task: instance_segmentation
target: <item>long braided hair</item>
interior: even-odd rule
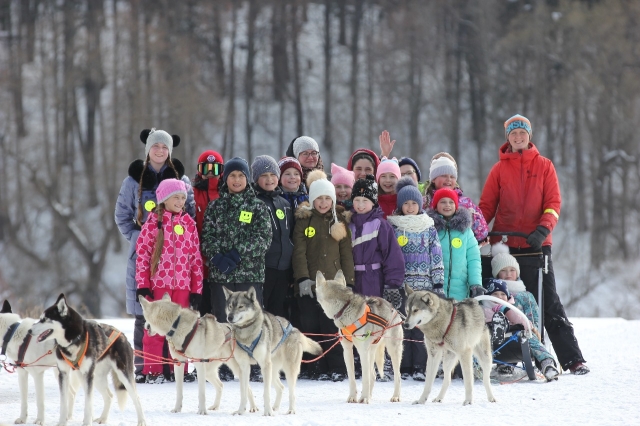
[[[159,262],[161,256],[164,243],[164,232],[162,224],[163,220],[163,216],[165,211],[164,203],[160,203],[156,208],[158,232],[156,238],[153,251],[151,258],[151,267],[150,272],[152,277],[157,270]]]

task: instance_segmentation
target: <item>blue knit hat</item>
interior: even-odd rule
[[[234,171],[241,171],[246,177],[248,182],[252,181],[251,180],[251,174],[249,168],[248,162],[244,159],[239,157],[235,157],[224,163],[223,182],[226,183],[228,176]]]
[[[487,291],[487,295],[491,295],[496,292],[500,291],[504,293],[509,300],[510,295],[507,284],[504,280],[495,278],[488,278],[483,281],[483,286]]]
[[[409,165],[413,167],[415,171],[417,178],[418,181],[421,181],[421,172],[417,164],[412,158],[408,157],[402,157],[398,163],[400,167],[404,165]]]
[[[514,130],[518,128],[522,128],[528,132],[530,139],[532,136],[532,128],[530,120],[522,115],[517,114],[506,120],[504,124],[505,130],[505,138],[508,139],[509,133]]]
[[[420,207],[420,211],[422,211],[423,201],[422,195],[419,190],[414,180],[410,176],[405,176],[400,179],[396,184],[397,200],[397,211],[402,211],[402,207],[406,201],[412,200],[416,202]]]

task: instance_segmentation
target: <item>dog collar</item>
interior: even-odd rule
[[[453,307],[451,318],[449,323],[446,329],[441,342],[437,344],[440,346],[443,346],[445,342],[444,340],[450,329],[452,325],[457,311],[457,308],[454,304]]]
[[[334,315],[334,319],[339,319],[342,315],[349,304],[351,302],[347,301],[341,309]]]
[[[179,315],[176,319],[172,325],[171,329],[167,334],[168,337],[172,337],[175,333],[180,322],[181,316]]]
[[[6,354],[6,350],[9,342],[20,324],[20,322],[16,322],[11,325],[8,329],[3,338],[2,348],[0,354],[4,356]]]

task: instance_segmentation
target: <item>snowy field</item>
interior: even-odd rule
[[[197,383],[185,383],[185,399],[182,413],[172,414],[175,395],[174,383],[137,385],[148,425],[194,426],[199,425],[356,425],[429,424],[494,425],[499,424],[522,425],[572,424],[588,425],[640,425],[640,320],[573,318],[576,334],[592,373],[579,377],[564,373],[557,382],[543,383],[522,381],[511,384],[493,385],[498,404],[488,404],[481,382],[474,382],[474,405],[463,407],[464,388],[461,380],[454,380],[442,404],[411,405],[423,390],[423,383],[410,380],[403,381],[401,403],[390,403],[393,383],[375,383],[373,402],[369,405],[347,404],[348,382],[335,383],[300,380],[297,387],[297,415],[284,415],[289,403],[286,389],[280,411],[272,418],[263,417],[262,383],[251,383],[260,412],[232,417],[239,404],[239,385],[237,381],[225,383],[220,411],[203,416],[197,415]],[[0,423],[12,424],[19,414],[20,406],[17,374],[10,374],[3,370],[0,374]],[[59,409],[59,396],[55,377],[52,370],[45,375],[46,410],[45,421],[49,426],[57,424]],[[109,425],[136,425],[136,414],[130,399],[124,411],[120,412],[114,400],[109,421]],[[82,425],[84,396],[81,390],[77,397],[70,426]],[[132,340],[133,320],[103,320],[121,329]],[[35,421],[36,412],[34,386],[29,381],[29,422]],[[98,416],[102,408],[102,397],[97,393],[94,399],[94,417]],[[207,406],[213,402],[214,392],[212,385],[207,385]],[[431,397],[435,396],[440,388],[441,380],[437,378]]]

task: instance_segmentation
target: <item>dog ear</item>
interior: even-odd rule
[[[0,313],[12,313],[11,307],[7,299],[3,303],[2,308],[0,311]]]
[[[256,301],[257,297],[255,288],[252,285],[247,292],[247,294],[248,298],[252,301]]]
[[[321,271],[318,270],[316,276],[316,286],[320,286],[326,284],[326,280],[324,276]]]
[[[56,304],[59,314],[63,317],[67,315],[68,311],[68,307],[66,301],[66,299],[63,293],[61,293],[58,298]]]
[[[138,300],[141,305],[143,310],[144,310],[146,306],[150,303],[143,295],[139,295],[138,298]]]
[[[162,298],[163,301],[171,301],[171,297],[168,293],[164,293],[163,297]]]
[[[433,304],[433,302],[431,298],[431,293],[429,292],[425,292],[421,299],[427,306],[429,306]]]
[[[346,286],[346,279],[342,270],[340,268],[336,274],[334,278],[334,280],[339,282],[343,285]]]
[[[227,288],[223,286],[224,296],[225,294],[225,300],[228,300],[233,294],[233,292],[228,289]]]
[[[410,286],[408,286],[405,282],[404,288],[405,286],[405,292],[407,296],[408,296],[413,293],[415,292],[412,290]]]

